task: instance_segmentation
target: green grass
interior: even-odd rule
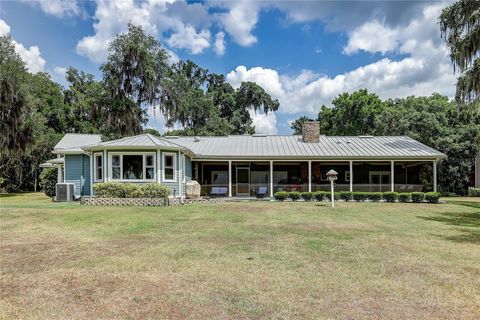
[[[12,196],[0,195],[0,319],[79,319],[94,318],[142,319],[149,318],[172,319],[260,319],[321,318],[359,319],[451,318],[476,319],[480,311],[480,199],[451,198],[444,204],[338,203],[334,210],[325,203],[292,203],[260,202],[192,205],[177,207],[88,207],[73,203],[54,203],[40,194],[20,194]]]

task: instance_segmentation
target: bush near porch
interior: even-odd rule
[[[420,203],[425,201],[429,203],[438,203],[440,198],[440,193],[436,192],[430,192],[424,193],[420,192],[408,193],[386,192],[383,193],[379,192],[348,192],[344,191],[340,192],[334,192],[334,200],[353,201],[351,200],[359,202],[369,200],[375,202],[383,200],[387,202],[394,202],[398,201],[403,203],[410,202]],[[330,200],[331,196],[331,193],[322,191],[312,192],[305,192],[301,193],[295,192],[289,192],[291,193],[281,191],[274,194],[275,200],[283,201],[289,198],[293,201],[297,201],[300,197],[306,201],[323,201]]]
[[[97,183],[93,185],[94,193],[95,197],[102,198],[160,198],[164,199],[170,194],[170,190],[167,186],[157,183],[135,184],[131,183],[104,182],[106,183]]]

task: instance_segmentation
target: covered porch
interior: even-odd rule
[[[329,191],[331,186],[325,174],[332,168],[339,173],[335,186],[335,191],[345,191],[382,192],[393,191],[398,192],[437,191],[436,172],[436,160],[305,160],[282,160],[258,160],[246,161],[226,160],[222,161],[212,160],[193,160],[192,167],[192,177],[201,184],[201,196],[224,197],[272,197],[276,191],[297,191],[302,192]]]

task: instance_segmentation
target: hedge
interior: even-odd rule
[[[363,201],[367,199],[367,193],[365,192],[353,192],[353,194],[352,195],[354,200],[359,201]]]
[[[301,193],[297,191],[292,191],[294,192],[289,192],[288,197],[289,198],[293,201],[295,201],[299,199],[300,199],[301,195]]]
[[[352,192],[341,191],[343,192],[339,192],[339,195],[340,199],[345,200],[343,201],[348,201],[353,199],[352,194]]]
[[[314,195],[313,192],[303,192],[302,191],[301,196],[305,201],[312,201]]]
[[[425,194],[422,192],[414,192],[410,194],[412,195],[411,196],[412,202],[416,203],[420,203],[424,201],[425,197]]]
[[[401,202],[405,203],[411,201],[411,193],[399,193],[399,202]]]
[[[371,193],[367,193],[367,198],[372,201],[377,202],[381,200],[383,195],[382,194],[381,192],[369,192]]]
[[[384,193],[383,194],[383,199],[388,202],[392,202],[390,203],[396,202],[397,199],[398,201],[399,195],[397,192],[386,192]]]
[[[275,199],[280,201],[284,201],[286,198],[287,200],[288,194],[289,196],[288,192],[283,191],[279,191],[275,193],[274,196]]]
[[[471,197],[480,197],[480,188],[474,188],[472,187],[468,189],[468,196]]]
[[[165,198],[169,196],[170,190],[169,188],[163,185],[156,183],[151,183],[140,185],[141,184],[126,183],[108,182],[103,183],[97,183],[93,185],[94,193],[95,196],[101,198]]]
[[[323,191],[317,191],[313,193],[313,195],[315,199],[315,200],[320,201],[324,201],[326,197],[327,193]]]
[[[427,192],[429,193],[425,193],[425,200],[430,203],[439,203],[440,193],[436,192]]]
[[[42,189],[46,195],[50,197],[54,197],[56,194],[56,184],[58,181],[58,172],[57,168],[44,168],[40,174],[39,179],[39,184]]]

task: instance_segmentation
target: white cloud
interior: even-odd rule
[[[83,11],[79,5],[77,0],[22,0],[29,3],[33,5],[38,5],[44,13],[58,17],[82,15]]]
[[[5,35],[10,33],[10,28],[8,24],[4,21],[0,19],[0,36]]]
[[[46,62],[41,56],[40,50],[38,46],[32,46],[27,49],[24,45],[13,40],[14,46],[15,46],[15,50],[19,55],[22,60],[26,65],[29,71],[33,73],[38,73],[36,72],[44,71],[44,69]],[[10,27],[6,23],[6,22],[0,19],[0,36],[10,33]]]
[[[118,34],[126,31],[129,22],[135,25],[140,25],[148,33],[161,38],[164,32],[170,34],[167,43],[174,48],[184,49],[194,54],[199,54],[211,46],[210,40],[211,36],[208,28],[211,22],[211,18],[208,14],[207,8],[200,4],[196,3],[189,4],[182,0],[154,0],[138,1],[130,0],[114,1],[98,0],[95,15],[94,34],[83,38],[77,44],[77,52],[82,55],[97,63],[103,62],[106,58],[109,42]]]
[[[223,55],[225,52],[225,41],[224,36],[225,36],[224,32],[218,32],[215,37],[214,49],[217,55]]]
[[[253,35],[251,33],[257,23],[260,9],[260,3],[256,1],[236,1],[227,3],[229,10],[225,13],[219,15],[222,23],[225,29],[232,37],[235,42],[242,46],[250,46],[257,42],[257,38]]]
[[[54,69],[54,73],[59,76],[64,77],[65,77],[67,70],[67,68],[65,67],[55,67]]]
[[[277,132],[277,126],[276,128],[277,122],[276,116],[273,112],[267,113],[269,114],[260,113],[256,113],[252,110],[251,109],[250,114],[250,115],[253,121],[253,125],[255,126],[255,132],[257,133],[270,134],[276,134]]]
[[[176,48],[185,49],[189,50],[193,54],[199,54],[203,52],[206,48],[210,47],[210,39],[211,35],[209,30],[202,30],[201,32],[197,33],[193,27],[189,25],[179,27],[177,32],[173,33],[167,41],[170,46]]]
[[[373,23],[367,23],[353,32],[345,51],[351,53],[361,50],[372,52],[386,52],[396,50],[409,56],[397,61],[388,58],[384,58],[378,61],[332,77],[305,70],[294,76],[280,75],[276,70],[259,67],[248,69],[244,66],[239,66],[227,75],[227,79],[233,86],[238,87],[242,81],[253,81],[264,87],[266,91],[281,102],[280,113],[293,113],[300,112],[315,114],[323,104],[330,105],[332,100],[339,94],[343,92],[352,92],[359,89],[366,88],[384,98],[404,97],[412,95],[429,95],[435,91],[453,98],[455,87],[455,77],[452,70],[447,50],[441,40],[436,20],[442,7],[436,4],[424,8],[421,15],[417,19],[412,19],[404,29],[396,30],[385,26],[377,21]],[[371,29],[375,29],[378,34],[385,33],[389,34],[382,41],[376,42],[372,40],[376,35]],[[359,41],[360,37],[370,41]]]
[[[398,36],[398,31],[387,27],[381,21],[373,20],[375,21],[368,22],[356,29],[350,34],[348,43],[344,50],[345,54],[352,54],[362,50],[369,52],[380,52],[384,54],[395,49],[398,45],[399,41]]]

